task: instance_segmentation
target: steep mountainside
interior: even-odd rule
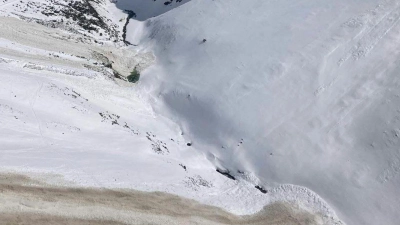
[[[0,9],[0,97],[0,134],[1,172],[16,172],[39,178],[56,185],[83,186],[106,188],[130,188],[145,191],[162,191],[194,199],[202,203],[220,207],[229,212],[242,215],[256,213],[269,203],[284,202],[294,213],[306,211],[311,215],[312,224],[341,224],[335,213],[324,200],[307,188],[289,184],[270,186],[261,183],[253,173],[246,171],[232,175],[222,167],[216,167],[207,157],[197,139],[186,133],[175,121],[156,112],[154,106],[160,109],[153,95],[153,88],[148,86],[145,81],[161,61],[155,58],[153,48],[136,42],[141,40],[147,28],[144,23],[134,19],[134,11],[130,9],[120,9],[110,1],[87,1],[49,2],[45,0],[36,0],[35,3],[29,2],[5,1]],[[160,13],[181,5],[184,1],[167,4],[154,3],[155,12]],[[142,75],[137,85],[126,82],[126,78],[134,69]],[[16,199],[17,208],[30,211],[30,207]],[[91,11],[90,15],[81,14],[80,8]],[[91,20],[89,24],[81,23],[84,17]],[[62,179],[53,176],[44,174],[59,174]],[[0,211],[11,209],[6,204]],[[38,207],[35,212],[46,213]],[[50,10],[44,11],[47,7],[55,7]],[[162,75],[155,71],[154,76]],[[86,214],[91,218],[95,214]],[[155,88],[160,83],[154,82]],[[147,12],[145,7],[141,12]]]
[[[399,173],[400,163],[400,103],[399,74],[400,2],[393,0],[376,0],[360,1],[356,0],[322,1],[315,0],[297,1],[292,0],[276,1],[252,0],[208,1],[195,0],[155,18],[128,27],[131,40],[144,48],[154,49],[158,64],[144,74],[139,89],[153,91],[154,105],[157,112],[173,119],[180,127],[196,148],[203,152],[216,167],[235,177],[243,173],[253,174],[258,185],[268,188],[284,183],[294,184],[306,187],[316,192],[331,204],[343,219],[350,224],[397,224],[397,212],[400,208],[400,178]]]
[[[53,173],[62,175],[72,185],[119,188],[131,188],[147,191],[160,191],[177,194],[239,214],[253,214],[272,202],[287,202],[291,207],[304,209],[316,215],[311,224],[343,224],[335,215],[348,224],[397,224],[400,190],[400,83],[398,63],[400,59],[400,2],[393,0],[307,0],[301,1],[229,0],[223,1],[181,0],[36,0],[26,1],[0,0],[0,26],[0,162],[3,171],[16,171],[31,174]],[[138,84],[129,84],[125,79],[136,67],[141,74]]]

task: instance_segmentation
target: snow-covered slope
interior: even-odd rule
[[[84,34],[81,41],[89,41],[90,38],[95,38],[97,43],[109,42],[110,41],[116,42],[121,40],[124,25],[127,16],[124,12],[118,9],[108,0],[68,0],[64,1],[48,0],[23,0],[19,1],[11,0],[4,0],[0,5],[0,14],[4,16],[12,16],[29,21],[33,21],[52,28],[60,28],[76,34]]]
[[[80,185],[113,188],[130,188],[148,191],[161,191],[175,194],[194,199],[206,204],[217,206],[236,214],[249,214],[257,212],[270,203],[286,201],[296,212],[300,208],[311,212],[315,218],[314,224],[334,224],[339,223],[334,211],[320,198],[313,192],[303,187],[287,184],[267,189],[260,187],[256,188],[258,178],[252,174],[245,172],[233,179],[216,171],[215,167],[177,124],[169,118],[154,112],[152,94],[149,87],[125,83],[119,74],[127,75],[135,66],[144,74],[154,62],[154,55],[143,46],[124,45],[120,37],[116,43],[106,40],[95,42],[98,32],[93,34],[72,22],[66,26],[51,27],[40,10],[31,14],[14,15],[15,5],[11,4],[10,8],[6,7],[0,14],[11,17],[0,17],[0,81],[1,89],[0,158],[1,172],[17,172],[41,178],[49,178],[48,182],[64,185]],[[60,174],[67,183],[51,175],[43,177],[43,173]],[[126,14],[111,4],[107,10]],[[68,20],[59,15],[58,20]],[[99,16],[107,18],[107,13]]]
[[[63,30],[49,28],[11,18],[0,18],[1,23],[0,44],[0,111],[1,115],[0,126],[0,158],[1,172],[8,171],[23,173],[43,179],[42,173],[60,174],[67,182],[54,179],[50,174],[48,182],[63,185],[82,185],[96,187],[119,188],[130,188],[147,191],[161,191],[176,194],[198,200],[203,203],[221,207],[233,213],[242,214],[254,213],[262,209],[266,204],[278,201],[290,202],[294,209],[301,207],[315,214],[316,221],[312,224],[335,224],[338,219],[326,203],[310,190],[292,185],[283,185],[268,189],[268,193],[263,193],[256,189],[253,180],[258,179],[251,174],[245,172],[233,180],[219,173],[196,146],[190,146],[191,141],[173,121],[154,112],[147,93],[136,86],[132,87],[122,83],[117,84],[112,76],[107,76],[109,72],[93,54],[107,56],[114,60],[123,55],[129,63],[147,61],[146,53],[134,47],[116,48],[111,45],[99,47],[78,42],[72,36],[68,39],[63,38]],[[22,32],[27,34],[28,39],[15,35]]]
[[[195,0],[153,19],[128,27],[128,38],[144,48],[154,49],[157,59],[157,65],[143,75],[139,87],[143,91],[152,90],[154,105],[157,112],[174,120],[197,149],[203,152],[216,167],[227,170],[234,176],[238,176],[243,172],[254,174],[257,184],[267,188],[284,183],[294,184],[310,188],[328,201],[348,224],[397,224],[398,211],[400,207],[399,148],[400,111],[399,70],[400,6],[398,1],[390,0],[385,1],[375,0],[362,1],[350,0],[321,1],[317,0],[296,1],[292,0],[275,1],[253,0],[206,1]],[[143,34],[142,39],[138,40],[138,32]]]
[[[348,224],[396,224],[400,206],[399,171],[400,97],[398,72],[400,25],[400,3],[394,0],[270,1],[261,0],[183,1],[118,0],[20,1],[4,0],[0,7],[0,16],[11,16],[35,23],[0,17],[0,144],[0,163],[3,171],[54,173],[63,175],[65,179],[79,185],[125,188],[174,193],[220,207],[237,214],[254,213],[267,204],[277,201],[286,201],[319,215],[313,224],[341,224],[334,212]],[[137,85],[128,85],[118,76],[127,74],[138,65],[142,76]],[[84,15],[81,10],[91,12]]]

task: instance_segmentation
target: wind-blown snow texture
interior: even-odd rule
[[[8,57],[0,58],[2,86],[2,129],[1,164],[4,168],[22,171],[51,172],[63,174],[67,179],[91,186],[128,187],[143,190],[156,190],[179,194],[241,214],[255,212],[265,204],[280,200],[295,202],[311,211],[325,215],[323,223],[332,224],[338,222],[332,208],[346,224],[397,224],[400,190],[400,90],[399,65],[400,35],[400,3],[394,0],[337,0],[331,1],[309,0],[300,1],[290,0],[273,1],[257,0],[201,0],[164,2],[119,0],[113,1],[120,11],[107,2],[101,3],[103,15],[112,15],[108,24],[115,28],[100,39],[107,46],[107,40],[121,40],[113,32],[122,33],[122,26],[127,23],[127,41],[138,46],[124,47],[136,53],[132,57],[154,51],[156,63],[142,72],[140,81],[133,89],[119,86],[95,73],[87,78],[69,76],[81,72],[81,68],[65,77],[52,67],[43,74],[36,69],[44,67],[28,64],[21,55],[27,47],[17,47],[2,40],[3,45],[20,53],[2,52]],[[120,10],[132,10],[137,16],[125,24],[126,15]],[[108,29],[100,28],[87,36],[97,37]],[[221,172],[234,177],[235,181],[216,172],[217,167]],[[78,26],[78,33],[88,33]],[[61,117],[59,111],[70,113]],[[24,96],[18,102],[15,96]],[[269,192],[264,194],[255,188]]]
[[[193,142],[196,147],[205,153],[213,164],[230,170],[234,174],[239,174],[238,170],[253,172],[263,185],[286,183],[304,186],[316,192],[332,205],[340,217],[349,224],[396,224],[400,207],[400,152],[400,100],[399,79],[400,2],[372,0],[367,1],[347,0],[323,1],[315,0],[297,1],[293,0],[273,1],[258,0],[242,1],[238,0],[210,1],[194,0],[163,15],[145,22],[145,32],[141,45],[154,47],[158,61],[157,66],[142,77],[141,88],[153,88],[157,112],[174,119]]]

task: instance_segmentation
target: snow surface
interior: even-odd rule
[[[99,64],[99,60],[93,56],[93,52],[105,55],[116,61],[113,65],[125,65],[124,61],[136,63],[146,62],[148,53],[137,47],[94,46],[89,43],[76,41],[79,35],[73,35],[69,38],[63,38],[63,30],[53,29],[11,18],[0,18],[0,79],[0,128],[0,167],[2,172],[18,172],[39,178],[56,185],[64,185],[115,188],[129,188],[146,191],[162,191],[194,199],[206,204],[217,206],[237,214],[249,214],[257,212],[266,205],[278,201],[290,202],[295,207],[299,207],[323,215],[326,224],[340,223],[335,214],[324,201],[311,191],[305,188],[293,185],[282,185],[268,189],[269,193],[265,195],[254,187],[258,179],[251,173],[245,172],[234,181],[216,172],[215,167],[196,146],[186,146],[192,140],[187,138],[178,125],[168,118],[158,114],[153,110],[152,101],[148,102],[149,94],[136,86],[122,85],[109,77],[107,71],[96,67],[98,71],[82,66]],[[53,174],[62,175],[63,181],[58,177]],[[16,35],[24,32],[26,36]]]
[[[398,74],[400,31],[400,3],[393,0],[346,0],[324,1],[313,0],[295,1],[236,0],[216,1],[195,0],[165,5],[161,2],[118,0],[115,6],[106,1],[101,12],[115,24],[122,24],[123,10],[133,10],[138,16],[128,23],[127,41],[139,46],[122,47],[104,39],[103,47],[114,54],[113,58],[121,71],[129,71],[135,63],[146,61],[139,83],[132,87],[117,84],[102,73],[84,69],[82,60],[70,56],[69,51],[90,57],[91,47],[70,48],[59,54],[65,61],[53,59],[46,65],[44,56],[50,49],[12,35],[0,35],[0,114],[0,164],[5,171],[60,174],[79,185],[126,188],[174,193],[220,207],[237,214],[255,213],[266,204],[276,201],[288,201],[324,215],[324,224],[341,224],[334,213],[347,224],[396,224],[400,205],[400,153],[400,80]],[[42,27],[29,37],[39,40],[51,29]],[[216,172],[216,168],[228,170],[238,180],[234,181]],[[15,16],[10,3],[0,15]],[[266,195],[258,191],[256,184],[269,191]],[[117,59],[130,51],[127,62]],[[149,51],[154,53],[156,61],[149,60]],[[89,76],[76,76],[76,74],[93,74]]]
[[[146,29],[140,44],[154,50],[157,58],[157,65],[142,77],[139,89],[153,90],[154,104],[156,112],[173,119],[199,150],[203,151],[214,165],[228,169],[235,175],[238,170],[251,172],[259,179],[259,183],[268,187],[284,183],[300,185],[311,189],[323,197],[347,224],[396,224],[400,207],[400,151],[400,103],[399,78],[400,2],[373,0],[364,1],[350,0],[320,1],[316,0],[297,1],[291,0],[274,1],[254,0],[204,1],[194,0],[163,15],[145,22]]]
[[[147,191],[160,191],[177,194],[198,200],[204,203],[218,206],[239,214],[256,212],[269,203],[283,200],[295,203],[314,211],[324,213],[326,221],[335,221],[335,215],[328,207],[324,201],[307,189],[290,185],[283,185],[271,190],[269,195],[262,194],[244,178],[241,182],[231,180],[215,172],[215,168],[199,151],[187,146],[179,128],[167,119],[156,115],[136,90],[128,87],[123,88],[106,79],[81,77],[57,74],[52,71],[38,71],[25,66],[25,62],[8,58],[1,58],[0,81],[2,85],[1,92],[0,112],[2,116],[0,121],[1,131],[1,153],[0,162],[2,171],[21,172],[37,177],[44,172],[49,182],[56,184],[116,188],[130,188]],[[51,174],[60,174],[70,183],[60,182],[59,178],[54,180]]]

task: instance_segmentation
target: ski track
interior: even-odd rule
[[[47,145],[45,140],[43,136],[41,125],[41,121],[38,117],[34,108],[35,107],[35,103],[38,97],[38,92],[39,94],[43,86],[43,83],[40,83],[38,82],[39,87],[38,88],[35,92],[34,96],[32,98],[32,102],[30,106],[30,107],[38,125],[39,133],[41,138],[44,145],[43,147],[45,147]]]

